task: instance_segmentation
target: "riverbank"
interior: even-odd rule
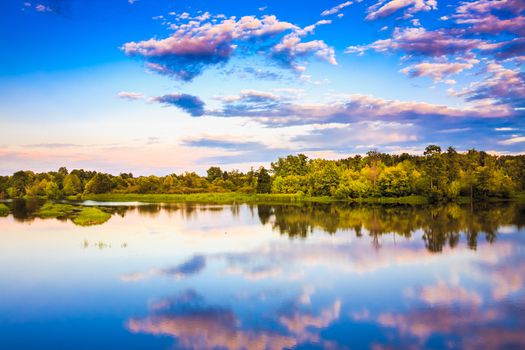
[[[158,203],[199,203],[204,204],[208,203],[212,204],[253,203],[261,204],[312,203],[352,203],[375,204],[401,204],[420,205],[432,203],[431,199],[427,197],[414,195],[401,197],[377,197],[355,198],[340,199],[335,197],[325,196],[310,196],[295,194],[249,194],[230,192],[224,193],[206,193],[184,194],[133,194],[117,193],[95,194],[84,195],[81,197],[69,197],[68,200],[89,200],[105,202],[135,202]],[[510,201],[525,202],[525,193],[520,193],[511,198],[496,198],[474,199],[474,203],[481,202],[503,202]],[[471,202],[470,197],[459,197],[452,201],[445,201],[465,204]]]
[[[209,203],[216,204],[249,203],[267,204],[291,203],[332,203],[336,202],[394,204],[425,204],[429,203],[428,198],[420,196],[394,197],[367,198],[342,200],[334,197],[322,196],[315,197],[293,194],[253,194],[231,193],[209,193],[187,194],[133,194],[109,193],[107,194],[85,195],[80,198],[67,198],[70,199],[77,199],[98,201],[125,202],[147,202],[156,203],[161,202],[172,203],[176,202],[185,203]]]
[[[434,203],[429,197],[413,195],[402,197],[377,197],[355,198],[340,199],[335,197],[325,196],[311,196],[296,194],[250,194],[230,192],[222,192],[220,193],[169,194],[153,194],[119,193],[91,194],[74,196],[70,196],[65,199],[76,202],[88,200],[100,202],[132,202],[155,203],[188,203],[211,204],[237,204],[242,203],[251,204],[277,204],[300,203],[352,203],[375,204],[398,204],[421,205]],[[525,203],[525,193],[520,193],[510,198],[490,198],[478,199],[474,198],[474,203],[499,202],[521,202]],[[470,197],[459,197],[454,200],[437,201],[442,203],[451,202],[461,204],[467,204],[471,202]],[[44,197],[36,198],[23,198],[26,199],[33,199],[48,200]]]
[[[44,219],[54,218],[71,219],[74,224],[81,226],[101,225],[111,218],[111,214],[95,207],[84,207],[75,205],[51,202],[47,202],[38,210],[36,216]]]

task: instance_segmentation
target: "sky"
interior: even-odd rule
[[[11,0],[0,2],[0,136],[0,174],[6,175],[21,169],[48,171],[62,166],[114,173],[131,172],[136,175],[180,173],[187,170],[202,173],[211,165],[243,170],[264,165],[289,154],[303,153],[313,158],[341,159],[373,149],[384,152],[421,154],[427,145],[454,146],[459,152],[474,148],[496,154],[525,154],[525,1],[517,0],[446,1],[442,0],[321,0],[317,1],[151,0]]]

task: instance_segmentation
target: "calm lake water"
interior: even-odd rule
[[[194,205],[186,204],[113,206],[114,216],[104,225],[85,227],[76,226],[69,220],[33,218],[38,202],[9,202],[15,212],[0,219],[0,349],[269,349],[352,349],[415,348],[512,349],[525,348],[525,206],[510,204],[471,207],[454,205],[421,207],[401,206],[285,205]]]

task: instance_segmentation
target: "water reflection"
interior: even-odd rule
[[[276,231],[291,238],[306,238],[316,230],[330,234],[334,234],[339,231],[352,230],[358,238],[366,234],[373,238],[374,246],[380,247],[379,236],[386,234],[393,234],[409,238],[418,230],[423,230],[423,239],[428,250],[434,252],[441,252],[445,246],[454,247],[459,243],[461,234],[465,235],[469,248],[476,249],[480,236],[490,243],[495,242],[499,226],[514,225],[519,229],[525,226],[525,205],[516,203],[497,203],[471,206],[467,205],[451,204],[435,206],[386,205],[378,206],[369,205],[319,204],[306,203],[299,205],[251,205],[247,206],[252,214],[256,213],[262,225],[269,224]],[[127,213],[137,211],[140,215],[155,218],[163,211],[170,213],[178,213],[186,219],[196,218],[199,212],[218,212],[229,210],[233,219],[239,216],[241,205],[229,205],[161,204],[143,203],[139,205],[115,205],[116,203],[104,206],[104,202],[89,202],[76,203],[90,206],[97,205],[114,214],[125,218]],[[38,209],[46,202],[35,200],[16,200],[9,203],[14,218],[21,222],[31,221],[38,217]]]
[[[112,207],[114,217],[103,225],[95,227],[76,227],[70,222],[37,219],[34,214],[41,203],[12,203],[13,216],[0,219],[0,280],[9,281],[3,288],[5,296],[0,302],[0,348],[24,348],[19,340],[34,336],[27,347],[70,348],[82,343],[89,348],[115,348],[99,339],[119,339],[118,347],[134,348],[229,349],[349,348],[378,349],[388,348],[407,349],[415,348],[510,349],[525,347],[525,214],[523,205],[511,203],[472,206],[466,205],[425,206],[275,205],[225,205],[160,204]],[[70,332],[93,329],[90,338],[81,337],[57,344],[56,340],[44,338],[31,324],[60,330],[67,323]],[[126,241],[126,249],[82,249],[83,239],[93,242],[103,241],[118,248]]]
[[[168,335],[177,339],[179,345],[186,348],[203,349],[214,349],[218,348],[235,349],[279,349],[288,348],[297,344],[293,337],[281,335],[275,332],[268,330],[243,329],[238,318],[232,310],[224,307],[206,304],[205,298],[190,290],[175,297],[158,301],[152,306],[151,315],[146,318],[131,318],[126,326],[133,332],[141,332],[158,335]]]

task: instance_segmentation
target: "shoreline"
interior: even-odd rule
[[[341,199],[326,196],[322,197],[308,196],[292,194],[251,194],[235,193],[206,193],[184,194],[126,194],[122,193],[92,194],[79,197],[69,197],[68,200],[88,200],[104,202],[133,202],[156,203],[201,203],[220,204],[243,203],[249,204],[253,203],[266,204],[312,203],[341,203],[374,204],[401,204],[418,205],[448,203],[454,203],[467,204],[471,202],[469,197],[459,197],[453,201],[442,201],[432,202],[430,198],[422,196],[390,197],[378,197],[356,198]],[[525,201],[525,195],[521,194],[511,198],[494,198],[474,199],[471,203],[497,202],[521,202]]]
[[[289,204],[312,203],[369,204],[380,204],[420,205],[453,203],[460,204],[470,204],[512,202],[525,203],[525,193],[521,193],[509,198],[490,197],[486,198],[474,198],[472,202],[469,197],[458,197],[454,199],[432,201],[430,197],[415,195],[400,197],[370,197],[341,199],[329,196],[312,196],[293,194],[249,194],[233,192],[221,192],[217,193],[166,194],[111,193],[70,196],[60,199],[54,199],[43,197],[31,197],[9,198],[0,199],[0,203],[8,203],[14,200],[35,200],[56,202],[71,203],[87,201],[123,203],[127,202],[148,203],[188,203],[211,204]]]

